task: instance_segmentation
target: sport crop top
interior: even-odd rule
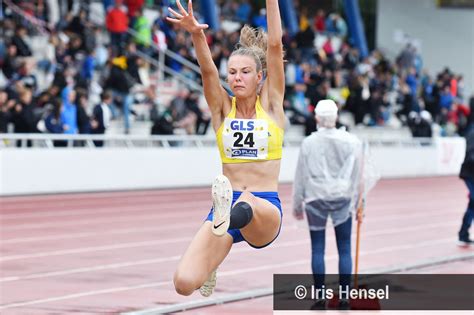
[[[259,97],[257,97],[256,106],[256,119],[236,119],[236,110],[235,97],[232,97],[232,109],[219,128],[216,133],[218,147],[220,152],[222,163],[245,163],[259,161],[282,159],[282,150],[284,130],[277,125],[264,110],[261,105]]]

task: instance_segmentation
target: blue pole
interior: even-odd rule
[[[206,24],[207,23],[211,29],[216,30],[216,31],[220,29],[219,17],[218,16],[217,9],[217,5],[215,0],[201,0],[201,8],[199,13],[203,15]]]
[[[284,23],[288,31],[288,33],[292,36],[296,34],[299,30],[298,22],[296,14],[292,0],[279,0],[280,10],[283,20]]]
[[[358,48],[360,53],[361,57],[365,58],[368,54],[368,50],[366,38],[359,7],[358,0],[344,0],[344,7],[346,14],[349,26],[349,30],[353,44]]]

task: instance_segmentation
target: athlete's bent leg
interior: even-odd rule
[[[216,269],[228,254],[232,246],[233,240],[231,236],[227,233],[221,237],[216,237],[211,231],[211,222],[205,221],[197,233],[186,251],[179,262],[178,267],[174,275],[174,284],[177,293],[183,295],[190,295],[197,289],[201,287],[208,278],[212,271]]]
[[[279,209],[270,202],[264,199],[256,197],[248,191],[244,191],[236,202],[235,204],[241,202],[245,202],[250,206],[253,211],[253,214],[250,223],[248,224],[240,230],[246,241],[256,247],[261,247],[273,241],[278,234],[280,229],[281,217]]]

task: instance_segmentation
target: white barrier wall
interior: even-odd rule
[[[0,151],[0,164],[1,168],[0,195],[34,194],[45,193],[76,192],[179,187],[204,186],[209,185],[216,174],[221,172],[219,156],[216,148],[187,148],[107,149],[6,149]],[[464,138],[442,138],[437,140],[436,146],[419,147],[409,146],[375,147],[371,149],[375,164],[384,178],[447,175],[457,175],[464,157],[465,143]],[[297,147],[285,148],[280,177],[281,182],[292,182],[299,151]]]

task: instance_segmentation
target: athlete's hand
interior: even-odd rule
[[[188,0],[188,10],[187,12],[181,4],[179,0],[177,0],[177,4],[179,13],[172,9],[173,8],[168,8],[170,12],[174,15],[174,18],[166,17],[168,21],[179,26],[187,31],[192,34],[197,33],[209,27],[207,24],[200,24],[195,18],[193,14],[192,0]]]

